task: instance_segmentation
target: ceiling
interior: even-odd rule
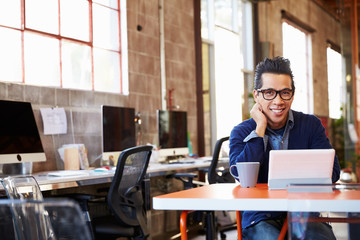
[[[325,10],[331,15],[337,19],[339,19],[341,15],[343,12],[343,8],[344,2],[349,2],[349,0],[311,0],[314,2],[324,9]]]
[[[346,15],[346,9],[350,8],[351,4],[354,0],[313,0],[311,0],[317,4],[325,10],[331,15],[335,17],[337,19],[339,19],[343,17],[348,18]],[[360,0],[355,0],[357,2],[357,6],[359,6],[360,4]]]
[[[339,19],[345,15],[346,9],[344,8],[349,8],[354,0],[309,0],[310,1],[312,1],[318,5],[335,18]],[[275,0],[248,0],[254,3],[265,2],[270,2]],[[356,1],[358,6],[360,5],[360,0],[355,0]]]
[[[336,19],[340,21],[343,20],[348,23],[350,20],[350,9],[353,2],[355,1],[357,2],[358,10],[358,16],[360,16],[360,0],[308,0],[313,2],[323,9]],[[248,0],[253,3],[268,2],[275,1],[277,0]],[[360,23],[360,17],[358,17],[359,25]]]

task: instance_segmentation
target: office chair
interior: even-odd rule
[[[218,164],[220,155],[223,144],[225,142],[229,140],[229,136],[228,136],[217,140],[212,157],[212,160],[210,166],[208,170],[208,174],[207,176],[209,184],[220,183],[233,183],[235,182],[234,178],[230,174],[228,169],[219,171]]]
[[[217,140],[213,153],[211,162],[210,166],[207,171],[207,178],[209,184],[222,183],[231,183],[235,182],[234,178],[232,177],[227,168],[223,170],[218,169],[218,165],[220,154],[222,149],[223,143],[229,140],[228,136]],[[223,226],[217,223],[214,211],[206,211],[204,219],[205,224],[206,238],[207,240],[215,239],[218,231],[220,232],[221,239],[226,239],[225,231],[237,229],[237,224],[233,223]],[[190,173],[177,173],[170,176],[182,181],[184,185],[184,189],[188,189],[193,187],[193,179],[198,175]],[[224,216],[229,213],[223,212]],[[186,213],[183,217],[187,217]]]
[[[44,200],[39,186],[36,180],[33,176],[10,176],[5,178],[1,179],[1,182],[8,198],[14,200],[20,200],[41,202]],[[54,231],[47,212],[43,207],[39,204],[36,210],[38,213],[36,225],[38,231],[33,234],[45,236],[47,240],[48,239],[55,239]],[[29,225],[24,223],[29,214],[24,212],[24,208],[17,208],[15,207],[11,209],[14,216],[14,225],[18,227],[19,231],[16,231],[18,238],[24,238],[23,234],[30,231],[29,229]]]
[[[225,143],[229,140],[229,136],[218,139],[216,142],[212,157],[212,160],[209,168],[207,177],[209,184],[222,183],[234,183],[235,181],[234,179],[229,172],[228,168],[221,170],[218,166],[220,154],[223,146],[223,143]],[[221,239],[226,239],[226,235],[225,232],[231,230],[236,230],[237,228],[237,224],[235,223],[227,223],[224,225],[220,224],[216,219],[213,223],[217,223],[217,230],[218,232],[219,230]],[[221,212],[224,216],[228,216],[229,213],[224,211],[225,212]]]
[[[43,201],[43,196],[37,181],[36,180],[33,176],[9,176],[0,180],[6,193],[8,198],[10,199],[31,200]]]
[[[147,169],[152,151],[152,146],[138,146],[124,150],[119,156],[117,164],[116,171],[107,196],[107,205],[110,211],[110,215],[106,216],[96,217],[91,220],[94,233],[96,239],[115,239],[121,237],[126,237],[129,239],[146,239],[149,235],[149,230],[147,229],[145,204],[142,185]]]
[[[64,200],[61,201],[48,199],[43,201],[11,199],[0,199],[0,235],[2,240],[53,240],[57,239],[78,240],[90,240],[90,233],[87,227],[79,206],[74,201]],[[47,235],[42,224],[45,215],[48,219],[52,229],[54,230],[53,235]]]

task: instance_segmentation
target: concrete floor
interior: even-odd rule
[[[332,227],[337,240],[350,240],[350,239],[348,236],[348,224],[346,223],[331,223],[331,225]],[[237,232],[236,230],[226,231],[226,239],[229,240],[236,240],[237,238]],[[188,240],[204,240],[206,239],[205,235],[201,234],[200,234],[196,236],[189,236]],[[345,217],[345,213],[339,213],[335,214],[333,213],[329,216],[336,217]],[[357,238],[350,238],[352,239],[360,239],[360,237],[359,235],[355,237]],[[218,236],[218,240],[221,240],[220,235]],[[358,230],[360,227],[357,227]]]

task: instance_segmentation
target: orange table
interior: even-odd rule
[[[183,210],[184,214],[188,211],[196,210],[213,211],[241,211],[245,210],[264,211],[288,211],[289,202],[293,206],[299,207],[291,210],[303,211],[303,204],[312,206],[306,211],[318,211],[347,212],[360,212],[360,191],[344,191],[336,190],[332,192],[313,192],[309,193],[299,192],[287,192],[287,190],[269,190],[266,184],[259,184],[254,188],[241,188],[239,184],[236,183],[232,184],[213,184],[154,197],[153,200],[153,208],[160,210]],[[182,235],[186,235],[186,229],[181,229]],[[185,221],[182,217],[181,221]],[[238,217],[238,225],[240,223]]]
[[[187,190],[180,191],[155,197],[153,199],[153,209],[170,210],[203,210],[226,211],[247,210],[268,211],[266,210],[275,211],[287,211],[287,190],[268,190],[267,184],[259,184],[254,188],[241,188],[239,184],[233,183],[224,183],[222,184],[213,184]]]

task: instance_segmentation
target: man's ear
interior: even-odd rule
[[[256,103],[257,103],[258,97],[259,96],[257,91],[254,89],[253,92],[253,96]]]

